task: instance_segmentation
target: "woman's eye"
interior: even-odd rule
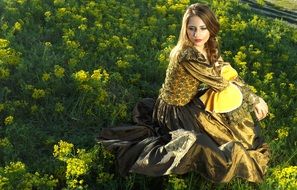
[[[193,27],[189,27],[190,32],[191,31],[195,31],[195,28]]]
[[[207,30],[207,28],[203,27],[204,28],[199,28],[202,30]]]

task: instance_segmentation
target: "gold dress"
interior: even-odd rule
[[[249,90],[233,68],[228,63],[220,61],[218,65],[210,65],[201,53],[194,48],[190,47],[181,52],[177,63],[170,63],[166,72],[166,78],[156,102],[148,97],[137,103],[133,114],[136,125],[125,126],[112,128],[103,128],[98,140],[108,149],[114,152],[117,159],[116,164],[121,174],[125,175],[129,172],[133,172],[153,176],[158,176],[170,174],[182,174],[195,170],[200,172],[202,176],[214,182],[228,182],[235,177],[240,177],[252,182],[261,182],[266,171],[269,158],[269,150],[267,146],[259,135],[259,126],[255,125],[253,118],[253,105],[258,101],[258,97]]]

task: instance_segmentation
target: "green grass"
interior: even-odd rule
[[[113,156],[97,145],[95,139],[102,127],[107,127],[131,122],[132,108],[141,97],[156,97],[164,79],[170,49],[176,44],[179,31],[182,14],[187,5],[197,1],[137,0],[118,1],[66,0],[25,0],[13,1],[0,1],[0,159],[0,189],[73,189],[77,188],[90,189],[152,189],[212,189],[289,189],[297,178],[294,173],[297,164],[296,149],[297,140],[296,81],[297,76],[296,57],[297,34],[296,29],[278,20],[268,19],[258,15],[247,6],[236,0],[219,1],[215,0],[207,1],[215,11],[221,24],[221,30],[219,37],[223,58],[234,66],[247,83],[256,89],[258,94],[268,102],[270,109],[270,117],[261,122],[262,132],[272,151],[270,167],[265,180],[262,184],[251,184],[236,178],[231,183],[215,185],[207,181],[195,172],[179,176],[174,175],[155,178],[134,174],[124,177],[119,176],[113,164]]]
[[[295,0],[265,0],[265,1],[270,3],[275,6],[282,9],[289,10],[296,12],[297,12],[297,1]]]

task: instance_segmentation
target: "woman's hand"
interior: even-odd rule
[[[254,109],[255,113],[256,116],[259,121],[263,119],[267,116],[268,112],[268,107],[265,101],[261,98],[259,98],[260,100],[260,102],[254,105]]]

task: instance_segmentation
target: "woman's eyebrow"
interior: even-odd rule
[[[194,25],[189,24],[188,27],[196,27],[198,26]],[[206,25],[204,23],[203,25],[199,25],[198,27],[206,27]]]

